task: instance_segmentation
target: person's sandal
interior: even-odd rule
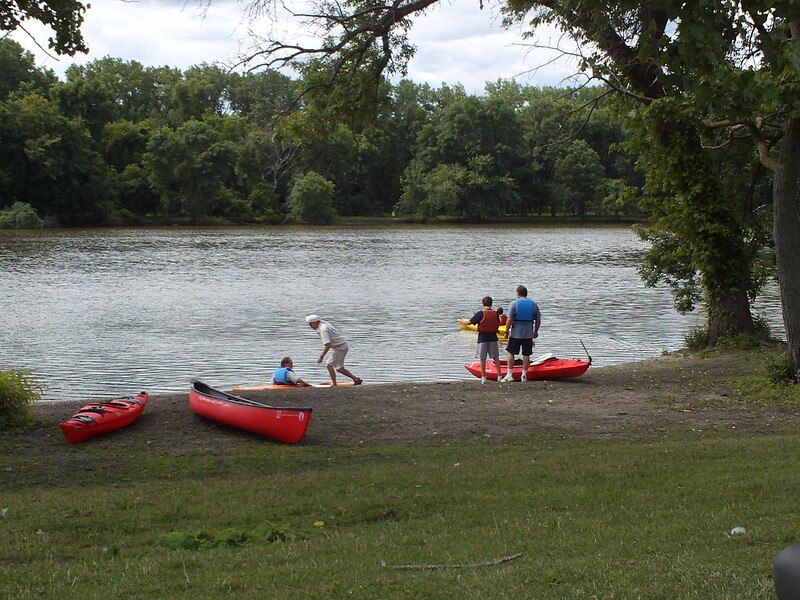
[[[354,381],[354,385],[361,385],[363,383],[363,379],[359,378],[358,378]]]

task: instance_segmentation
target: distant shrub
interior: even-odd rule
[[[288,199],[291,219],[297,223],[323,225],[335,222],[337,215],[334,205],[335,188],[334,184],[315,172],[311,171],[296,180]]]
[[[687,334],[685,334],[684,339],[686,346],[689,350],[698,351],[706,349],[708,345],[708,332],[706,326],[696,326],[691,328]]]
[[[272,185],[265,182],[261,182],[255,185],[248,198],[252,207],[255,217],[256,222],[263,223],[276,224],[285,220],[285,214],[279,209],[279,198]]]
[[[793,382],[790,366],[790,354],[787,352],[768,356],[763,363],[763,373],[771,384],[783,384]]]
[[[31,205],[23,202],[16,202],[10,207],[0,211],[0,229],[35,229],[42,228],[44,224],[43,220],[39,217]]]
[[[780,340],[774,336],[772,334],[769,324],[763,315],[760,315],[753,318],[754,334],[755,338],[762,341],[771,342],[779,342]]]
[[[717,347],[724,349],[747,350],[751,350],[759,347],[762,341],[754,336],[740,333],[720,337],[717,342]]]
[[[716,346],[724,349],[751,350],[760,347],[763,343],[777,341],[772,335],[769,325],[764,316],[753,317],[753,331],[752,335],[744,334],[736,334],[719,337]],[[705,326],[695,326],[684,337],[686,346],[689,350],[698,351],[706,349],[709,342],[708,331]]]
[[[25,427],[33,422],[32,403],[41,399],[41,392],[44,388],[35,382],[27,372],[11,371],[0,371],[0,429],[8,429]]]

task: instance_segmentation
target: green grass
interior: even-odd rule
[[[33,456],[4,455],[0,464],[0,506],[10,509],[0,521],[0,597],[5,598],[419,598],[624,598],[772,599],[771,560],[783,547],[800,539],[799,486],[800,436],[706,438],[683,432],[655,442],[570,441],[545,436],[503,445],[451,445],[432,447],[343,449],[265,445],[216,455],[196,454],[170,456],[145,448],[137,455],[95,450],[91,445],[68,448],[74,466],[56,475]],[[265,524],[290,533],[288,540],[175,551],[168,543],[166,534],[196,534],[199,530],[218,537],[250,532]],[[391,565],[475,563],[489,561],[523,551],[523,557],[499,566],[397,571]],[[745,526],[747,534],[728,535],[733,526]]]

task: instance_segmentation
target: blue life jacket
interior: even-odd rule
[[[516,313],[514,322],[534,322],[535,306],[532,300],[525,298],[518,298],[516,301]]]
[[[273,377],[274,383],[280,385],[296,385],[286,377],[289,371],[293,371],[293,369],[281,367],[275,370]]]

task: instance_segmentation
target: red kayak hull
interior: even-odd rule
[[[193,381],[190,388],[189,399],[190,408],[196,413],[212,420],[261,435],[276,441],[292,444],[299,443],[304,437],[309,424],[312,412],[312,408],[293,408],[273,407],[215,389],[199,381]]]
[[[131,424],[139,418],[143,412],[149,397],[145,391],[135,396],[116,398],[108,401],[89,404],[85,405],[69,419],[58,424],[69,444],[77,444],[92,438],[121,428]]]
[[[540,364],[528,366],[528,380],[556,379],[578,377],[587,371],[591,363],[586,360],[550,358]],[[486,361],[486,377],[490,380],[497,380],[498,378],[494,363],[491,359]],[[465,364],[465,368],[476,377],[480,377],[480,363],[476,361]],[[522,372],[522,365],[513,365],[512,376],[515,381],[520,381]],[[508,374],[507,361],[501,359],[501,378]]]

